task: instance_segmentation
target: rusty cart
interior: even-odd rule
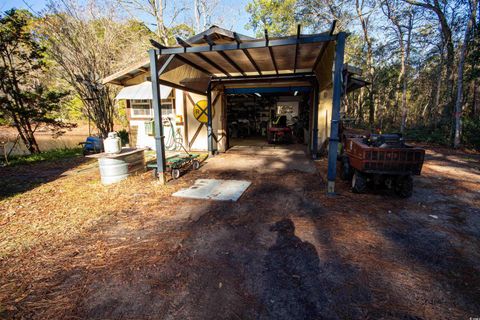
[[[345,180],[351,180],[352,191],[356,193],[362,193],[366,191],[369,186],[386,188],[394,190],[401,197],[406,198],[412,196],[413,186],[412,175],[420,175],[424,161],[425,149],[414,147],[406,144],[401,134],[372,134],[365,136],[346,133],[342,135],[342,147],[343,149],[339,158],[341,162],[341,177]]]

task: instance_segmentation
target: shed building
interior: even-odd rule
[[[364,86],[365,82],[359,78],[357,69],[344,66],[345,32],[334,34],[335,22],[328,32],[317,34],[302,34],[299,26],[296,35],[285,37],[269,37],[268,32],[263,39],[256,39],[214,26],[186,40],[178,38],[176,47],[166,47],[152,41],[154,48],[149,51],[149,59],[105,78],[103,82],[123,86],[116,99],[125,100],[130,127],[131,140],[137,147],[150,147],[156,150],[160,178],[162,179],[165,166],[165,150],[178,148],[180,143],[189,150],[203,150],[213,154],[227,151],[231,146],[239,144],[252,145],[268,141],[272,124],[281,118],[294,128],[295,141],[305,144],[308,153],[315,159],[322,153],[328,153],[328,192],[334,192],[341,97],[347,92]]]

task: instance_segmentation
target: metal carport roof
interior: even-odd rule
[[[155,125],[155,134],[158,174],[161,181],[165,182],[164,174],[166,167],[163,128],[161,118],[161,84],[189,91],[206,94],[208,103],[207,109],[208,121],[207,125],[208,147],[210,154],[214,154],[212,119],[212,103],[211,92],[216,82],[265,80],[264,79],[287,81],[294,80],[310,81],[314,92],[311,151],[314,159],[318,151],[318,107],[320,90],[329,86],[333,87],[328,159],[328,192],[333,194],[335,182],[341,97],[345,89],[343,81],[343,65],[346,33],[342,32],[334,35],[335,21],[328,32],[317,34],[301,35],[301,29],[298,25],[296,36],[270,38],[266,30],[264,39],[242,39],[234,33],[232,43],[217,43],[206,34],[202,37],[208,45],[196,45],[177,37],[178,47],[166,47],[152,40],[155,49],[149,50]]]
[[[270,38],[266,31],[264,39],[246,39],[233,32],[234,41],[227,43],[216,43],[209,35],[204,35],[204,40],[208,45],[191,43],[177,37],[178,47],[165,47],[152,40],[152,44],[156,47],[154,51],[158,57],[160,83],[199,93],[207,93],[209,81],[244,79],[255,77],[289,78],[289,76],[316,75],[321,87],[331,83],[331,68],[333,61],[335,42],[338,36],[333,34],[335,23],[333,23],[329,31],[318,34],[301,34],[299,25],[296,36]],[[326,68],[329,72],[323,72]]]

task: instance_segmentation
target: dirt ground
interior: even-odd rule
[[[147,172],[107,188],[101,185],[94,162],[78,159],[11,168],[1,168],[0,235],[0,318],[27,319],[379,319],[466,319],[480,316],[480,155],[429,147],[422,176],[416,177],[414,195],[408,199],[400,199],[383,191],[360,195],[351,193],[346,182],[337,182],[338,196],[326,196],[325,189],[326,160],[310,163],[298,149],[276,149],[251,151],[240,148],[206,161],[200,170],[189,173],[165,187],[158,185]],[[196,178],[247,179],[253,183],[237,203],[176,199],[170,196],[174,191],[191,185]]]

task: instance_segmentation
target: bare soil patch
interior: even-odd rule
[[[0,318],[155,319],[454,319],[480,316],[480,156],[438,148],[429,148],[423,175],[416,178],[413,198],[400,199],[383,191],[360,195],[350,193],[348,184],[341,182],[337,184],[339,195],[332,197],[325,194],[326,159],[316,162],[317,172],[297,170],[297,155],[266,156],[256,161],[251,154],[228,153],[208,163],[199,171],[191,172],[166,186],[161,186],[151,179],[151,173],[140,174],[116,185],[105,187],[100,184],[97,171],[90,162],[76,164],[58,163],[55,178],[44,181],[14,196],[0,200]],[[196,178],[250,179],[252,185],[237,203],[179,199],[169,196],[176,190],[191,185]],[[46,168],[39,166],[24,171],[25,178],[14,180],[15,173],[0,167],[0,175],[9,177],[13,189]],[[235,169],[235,162],[245,162],[245,156],[255,167],[239,166]]]

